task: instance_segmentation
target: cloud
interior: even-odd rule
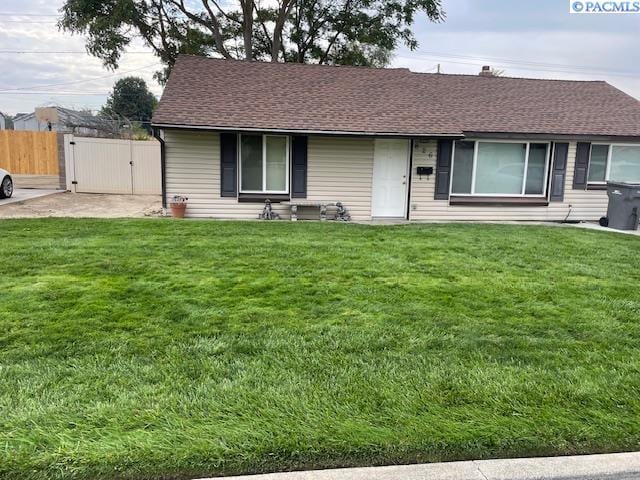
[[[419,50],[413,52],[401,47],[394,60],[394,66],[403,66],[422,71],[432,70],[440,62],[442,71],[450,73],[478,73],[482,65],[492,65],[504,70],[506,75],[539,78],[561,78],[581,80],[605,80],[632,95],[640,98],[640,52],[637,48],[639,15],[573,15],[568,13],[568,2],[560,0],[541,0],[534,2],[516,2],[505,0],[450,0],[444,2],[448,17],[444,23],[434,24],[421,17],[416,21],[415,31],[420,44]]]
[[[29,53],[0,53],[0,111],[11,113],[32,111],[34,107],[49,104],[57,104],[73,108],[86,108],[97,110],[102,106],[117,79],[130,74],[142,77],[157,96],[163,91],[153,78],[153,74],[159,67],[159,60],[140,42],[134,41],[129,50],[138,52],[146,50],[147,54],[124,54],[118,70],[112,71],[105,69],[99,60],[85,53],[84,38],[78,35],[71,35],[58,29],[56,16],[12,16],[2,15],[0,19],[0,50],[20,51]],[[53,2],[38,0],[3,0],[0,13],[33,13],[55,15],[62,4],[61,0]],[[32,53],[36,51],[79,52],[75,53]],[[39,94],[26,94],[35,91]]]
[[[486,0],[444,0],[444,7],[447,13],[447,21],[441,25],[449,31],[477,32],[481,31],[494,32],[509,32],[517,34],[522,32],[569,31],[578,33],[595,31],[606,32],[624,32],[632,34],[638,31],[638,15],[631,14],[625,15],[578,15],[569,13],[569,2],[565,0],[538,0],[532,1]]]
[[[639,15],[570,15],[568,2],[564,0],[515,1],[511,0],[443,0],[448,19],[440,24],[429,23],[424,15],[418,16],[414,29],[420,44],[419,50],[412,52],[400,47],[393,62],[393,66],[405,66],[417,71],[433,71],[439,62],[444,73],[477,73],[483,64],[498,66],[508,75],[547,78],[587,79],[606,80],[635,97],[640,97],[640,52],[637,48]],[[119,70],[113,72],[105,69],[99,60],[85,54],[0,54],[0,91],[12,88],[12,92],[0,93],[0,112],[32,111],[35,106],[54,103],[73,108],[100,108],[116,80],[130,72],[145,79],[154,93],[159,95],[162,89],[152,78],[157,60],[141,42],[136,41],[128,49],[132,51],[147,51],[147,54],[124,54]],[[55,16],[1,16],[0,21],[0,50],[84,51],[84,39],[58,30]],[[64,0],[1,0],[0,12],[56,15]],[[24,94],[15,88],[29,89],[47,93],[35,95]]]

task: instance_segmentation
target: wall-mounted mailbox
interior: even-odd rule
[[[424,175],[429,176],[433,174],[433,167],[431,166],[426,167],[424,166],[418,166],[417,169],[417,174],[421,177]]]

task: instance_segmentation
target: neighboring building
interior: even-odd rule
[[[276,210],[287,219],[288,210],[277,202],[303,198],[310,201],[341,200],[356,221],[390,217],[428,221],[473,220],[597,220],[607,212],[606,180],[640,181],[640,102],[604,82],[544,80],[482,76],[414,73],[406,69],[380,69],[221,60],[192,56],[179,56],[152,121],[164,143],[164,201],[179,193],[189,198],[187,217],[256,218],[267,198],[274,202]]]
[[[7,116],[1,112],[0,113],[0,130],[3,130],[7,129]]]
[[[104,131],[105,123],[104,121],[88,112],[76,111],[57,106],[52,106],[39,109],[30,113],[20,113],[15,116],[13,122],[15,130],[40,131],[53,131],[61,133],[73,133],[83,135],[96,136]],[[41,115],[38,111],[47,111],[49,115]]]

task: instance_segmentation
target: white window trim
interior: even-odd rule
[[[622,143],[613,143],[599,142],[595,142],[590,145],[588,164],[587,167],[587,185],[606,185],[610,178],[611,160],[612,155],[613,147],[640,147],[640,144]],[[605,177],[604,181],[589,181],[589,171],[591,167],[592,149],[594,145],[608,146],[608,150],[605,169]]]
[[[242,134],[238,134],[238,153],[239,175],[239,179],[240,193],[267,194],[288,194],[290,183],[289,179],[290,175],[290,137],[286,135],[280,135],[262,134],[262,190],[243,190],[242,187],[242,141]],[[275,190],[266,190],[267,174],[266,151],[266,141],[267,137],[286,138],[285,183],[286,189],[281,191]]]
[[[534,198],[547,198],[548,190],[549,167],[552,150],[550,141],[529,141],[493,139],[471,139],[457,140],[453,142],[451,162],[449,196],[476,197],[511,197]],[[478,149],[479,143],[503,143],[526,144],[525,163],[523,180],[520,194],[488,193],[475,193]],[[455,155],[455,149],[458,141],[469,142],[474,142],[474,146],[471,187],[471,193],[453,193],[452,190]],[[531,143],[536,144],[543,144],[547,145],[544,171],[543,194],[525,194],[526,188],[527,172],[530,148]]]

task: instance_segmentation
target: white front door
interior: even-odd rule
[[[406,217],[409,152],[410,140],[400,139],[375,139],[372,196],[372,217],[391,217],[402,218]]]

